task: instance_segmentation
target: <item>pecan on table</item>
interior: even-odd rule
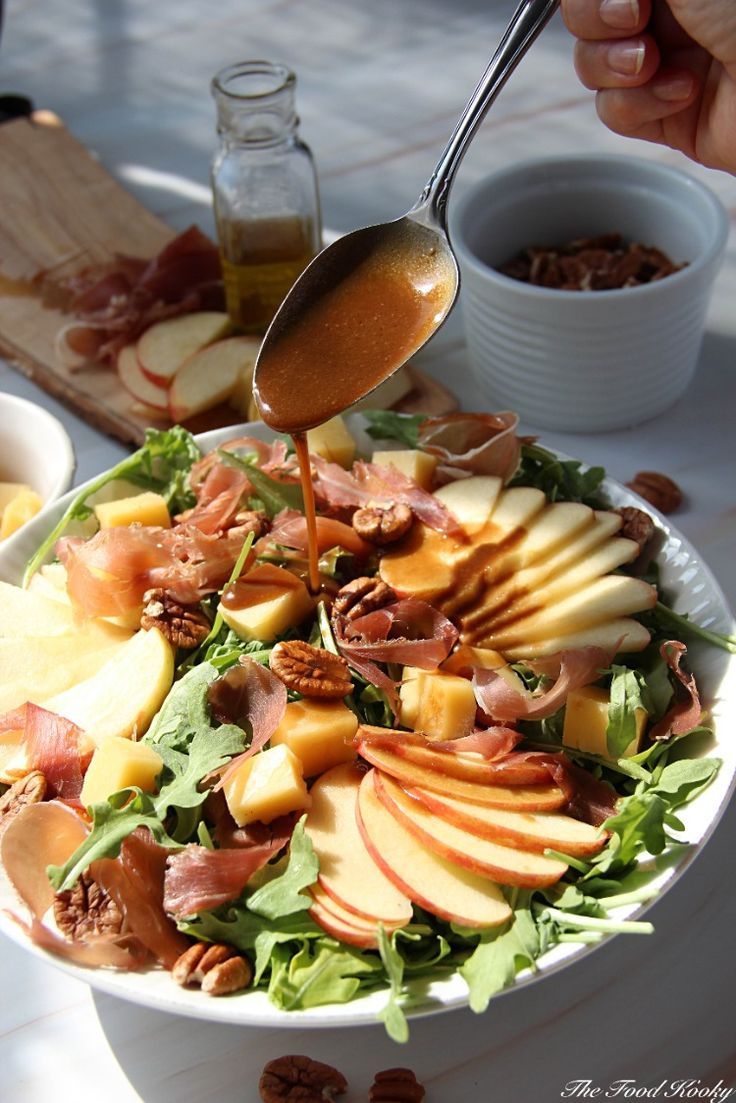
[[[44,774],[35,769],[14,782],[0,798],[0,822],[4,827],[24,806],[42,801],[46,795],[47,783]]]
[[[370,1103],[422,1103],[425,1097],[425,1090],[422,1084],[416,1080],[415,1074],[410,1069],[398,1067],[384,1070],[375,1074],[369,1097]]]
[[[153,588],[144,593],[144,606],[141,622],[142,629],[158,628],[174,648],[192,649],[202,643],[209,633],[211,625],[207,617],[198,604],[183,604],[163,588]]]
[[[175,962],[171,971],[173,980],[183,987],[198,985],[204,993],[213,996],[230,994],[248,987],[252,981],[253,973],[250,962],[232,947],[225,944],[197,942],[188,948]]]
[[[638,544],[640,553],[652,538],[655,532],[654,521],[648,513],[635,507],[621,507],[613,511],[622,517],[622,526],[618,533],[619,536],[633,541]]]
[[[352,525],[356,533],[365,540],[378,546],[384,546],[398,541],[410,531],[414,520],[414,515],[409,507],[401,503],[395,503],[385,506],[368,502],[367,507],[356,510],[352,518]]]
[[[287,1055],[271,1061],[265,1066],[259,1082],[259,1092],[263,1103],[324,1103],[347,1091],[347,1081],[339,1071],[331,1066],[302,1055]]]
[[[669,513],[674,511],[682,504],[683,498],[682,492],[677,484],[665,474],[649,471],[642,471],[637,473],[631,481],[626,484],[628,488],[638,494],[662,513]]]
[[[384,607],[397,601],[397,596],[391,587],[378,577],[369,577],[358,577],[340,588],[334,599],[332,607],[333,615],[342,616],[348,621],[352,621]]]
[[[124,917],[117,904],[102,886],[90,875],[89,871],[84,871],[71,890],[56,894],[53,906],[54,918],[59,929],[65,936],[73,941],[87,941],[94,936],[120,935],[124,927]]]
[[[353,688],[347,662],[342,657],[299,640],[278,642],[271,652],[269,660],[270,668],[287,687],[298,692],[304,696],[329,699],[343,698],[351,692]]]

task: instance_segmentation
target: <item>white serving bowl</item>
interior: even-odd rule
[[[577,156],[528,160],[481,179],[465,193],[451,210],[450,236],[460,264],[462,283],[461,299],[472,371],[489,409],[515,409],[526,423],[543,428],[587,432],[624,428],[660,414],[683,393],[695,372],[711,288],[722,260],[728,234],[728,216],[718,199],[703,185],[684,172],[654,162],[622,156]],[[562,245],[572,240],[611,232],[620,232],[625,240],[658,247],[684,269],[660,280],[636,287],[586,292],[538,287],[506,276],[495,270],[527,246]]]
[[[25,483],[38,493],[45,505],[53,502],[69,488],[75,468],[75,457],[71,441],[64,427],[54,416],[33,402],[10,394],[0,393],[0,481]],[[14,540],[17,533],[3,541],[3,546]]]

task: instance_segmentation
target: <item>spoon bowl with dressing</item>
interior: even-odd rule
[[[394,373],[431,338],[449,314],[459,291],[459,269],[446,232],[446,213],[449,190],[464,153],[498,92],[559,5],[559,0],[521,0],[481,80],[467,104],[417,204],[401,219],[351,232],[319,253],[294,284],[268,328],[256,362],[253,393],[264,421],[275,430],[300,435],[358,402]]]

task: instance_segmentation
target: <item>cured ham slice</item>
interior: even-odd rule
[[[505,412],[492,414],[456,413],[437,418],[429,418],[422,422],[419,428],[418,444],[421,449],[437,457],[439,474],[447,481],[472,474],[499,476],[505,483],[513,475],[519,465],[520,443],[516,435],[519,418],[515,413]]]
[[[514,722],[520,719],[536,720],[551,716],[564,706],[570,691],[595,682],[611,662],[611,653],[605,649],[591,646],[586,648],[566,650],[542,662],[528,664],[537,673],[556,672],[554,685],[539,696],[531,696],[518,690],[494,669],[476,668],[473,675],[473,685],[477,703],[484,713],[495,721]]]
[[[661,740],[688,732],[700,722],[701,708],[698,690],[694,676],[682,670],[680,664],[687,651],[686,646],[679,641],[671,640],[661,644],[660,653],[672,671],[681,688],[681,692],[675,695],[675,701],[665,715],[651,730],[650,737],[654,740]]]
[[[241,656],[239,663],[211,684],[208,691],[208,700],[213,716],[221,722],[237,724],[251,734],[251,742],[246,751],[232,759],[225,768],[215,789],[221,789],[230,775],[249,758],[263,747],[276,730],[282,719],[286,708],[287,692],[284,684],[270,669],[245,656]]]

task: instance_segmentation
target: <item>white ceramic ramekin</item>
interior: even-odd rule
[[[0,392],[0,481],[26,483],[34,489],[46,504],[53,501],[68,489],[75,469],[74,451],[68,434],[57,418],[41,407],[27,399]]]
[[[490,409],[515,409],[525,423],[542,428],[586,432],[624,428],[660,414],[683,393],[695,372],[711,288],[722,260],[728,234],[728,217],[722,205],[709,189],[684,172],[653,162],[618,155],[527,160],[479,180],[451,209],[450,235],[461,268],[461,300],[472,371]],[[616,290],[580,292],[537,287],[502,275],[496,268],[527,246],[562,245],[573,239],[618,231],[626,240],[659,247],[676,263],[687,263],[681,271],[649,284]]]

